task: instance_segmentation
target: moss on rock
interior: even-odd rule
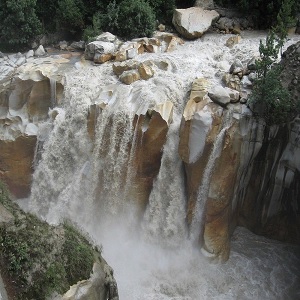
[[[72,224],[68,223],[58,226],[52,226],[40,220],[35,216],[24,212],[14,203],[10,199],[4,184],[0,183],[0,204],[9,212],[14,216],[14,221],[0,225],[0,267],[4,281],[8,289],[10,299],[17,299],[28,300],[26,299],[44,300],[54,292],[63,293],[67,291],[70,286],[81,280],[89,278],[97,254],[86,237],[75,228]]]

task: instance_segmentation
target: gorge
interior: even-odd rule
[[[164,37],[158,35],[157,52],[146,52],[133,57],[136,65],[143,64],[152,68],[154,76],[146,80],[141,79],[129,84],[123,84],[113,71],[113,65],[121,66],[111,61],[96,65],[75,53],[65,58],[56,53],[44,58],[33,58],[1,78],[1,146],[0,173],[22,206],[53,225],[69,218],[88,233],[97,245],[103,245],[103,255],[114,269],[121,299],[288,299],[296,299],[299,294],[299,246],[283,243],[254,235],[247,228],[256,233],[288,242],[300,243],[299,226],[299,145],[300,121],[298,116],[290,124],[268,127],[262,119],[255,119],[240,95],[250,91],[250,75],[240,76],[229,72],[233,63],[239,60],[245,68],[251,59],[258,56],[259,39],[265,39],[265,32],[243,31],[238,43],[230,47],[225,44],[231,35],[209,33],[197,40],[177,43],[172,52],[167,51],[169,44]],[[285,47],[297,43],[294,51],[299,56],[299,35],[291,35]],[[24,167],[13,171],[11,154]],[[21,169],[25,172],[20,176],[25,182],[16,177]],[[299,58],[296,66],[299,74]],[[224,81],[230,89],[226,91]]]

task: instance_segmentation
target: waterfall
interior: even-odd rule
[[[220,155],[222,150],[223,143],[226,132],[230,126],[230,121],[232,120],[230,112],[225,112],[225,117],[224,115],[222,127],[220,131],[216,137],[214,144],[207,163],[203,173],[202,182],[199,188],[193,217],[192,222],[190,228],[190,237],[193,242],[198,242],[199,238],[199,234],[204,223],[203,217],[206,201],[209,193],[210,183],[211,178],[214,166],[216,161]]]
[[[185,203],[186,201],[184,183],[183,166],[182,162],[178,154],[174,149],[178,149],[179,137],[179,127],[180,119],[176,119],[170,127],[167,137],[167,141],[164,148],[160,171],[152,189],[149,200],[149,204],[143,220],[143,228],[146,234],[146,239],[155,242],[160,242],[164,241],[166,245],[176,245],[184,240],[187,233],[185,220],[186,214],[186,210]]]
[[[139,61],[167,62],[168,69],[164,70],[154,66],[155,76],[147,81],[138,81],[129,86],[120,83],[114,74],[110,63],[74,70],[66,76],[64,98],[59,108],[54,107],[58,115],[45,126],[45,132],[39,134],[40,145],[36,152],[35,167],[30,202],[31,210],[51,223],[58,223],[64,218],[69,218],[84,228],[96,243],[103,245],[103,255],[114,269],[121,300],[155,300],[237,299],[263,299],[288,298],[283,286],[296,290],[297,271],[290,267],[296,259],[296,247],[289,252],[280,244],[275,246],[267,239],[253,236],[250,232],[240,229],[234,236],[230,260],[225,265],[216,267],[204,260],[191,242],[198,239],[202,221],[202,216],[209,190],[210,181],[214,166],[221,152],[225,134],[230,125],[230,116],[224,117],[225,122],[217,136],[205,169],[196,204],[195,213],[189,233],[186,227],[186,197],[183,164],[178,154],[180,120],[192,82],[196,77],[206,77],[212,84],[219,83],[221,74],[236,57],[243,60],[258,53],[258,38],[255,44],[246,39],[231,49],[224,47],[227,35],[207,35],[201,39],[189,42],[172,53],[146,53],[135,58]],[[172,102],[174,106],[173,122],[170,124],[166,142],[162,150],[161,166],[153,185],[148,204],[141,224],[136,222],[135,206],[138,199],[132,199],[130,192],[136,175],[133,163],[139,145],[138,130],[134,125],[134,120],[146,115],[149,110],[166,101]],[[97,112],[95,119],[94,140],[88,134],[88,113],[91,105],[95,105]],[[140,134],[145,134],[149,125],[145,121]],[[290,281],[282,280],[285,275]],[[55,83],[50,80],[51,88]]]
[[[52,78],[49,78],[50,86],[51,103],[51,106],[52,108],[56,106],[56,80]]]

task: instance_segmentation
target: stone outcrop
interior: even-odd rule
[[[60,57],[50,58],[37,58],[30,56],[26,58],[24,55],[17,54],[4,57],[0,64],[0,83],[0,144],[1,148],[0,157],[0,178],[9,186],[10,190],[16,197],[21,198],[27,197],[29,194],[33,169],[33,162],[39,123],[46,120],[48,117],[49,110],[61,101],[63,90],[63,84],[62,73],[68,70],[68,60]],[[19,65],[20,58],[23,58],[22,63]]]
[[[66,225],[52,226],[24,212],[14,203],[10,199],[5,187],[0,181],[0,238],[1,242],[0,247],[0,285],[1,297],[8,299],[20,298],[25,299],[34,298],[45,299],[48,293],[53,293],[52,300],[119,300],[117,284],[112,269],[103,258],[98,247],[93,247],[85,237],[70,224]],[[78,247],[79,251],[72,249],[72,257],[68,257],[69,253],[65,252],[67,247]],[[56,293],[62,290],[67,291],[66,284],[73,284],[63,296]],[[18,262],[17,269],[10,257],[14,256]],[[70,268],[70,264],[77,264],[75,268]],[[8,298],[6,296],[6,292],[3,286],[7,287]],[[4,283],[3,285],[1,275],[3,276]]]
[[[56,300],[119,300],[117,285],[115,280],[113,276],[113,272],[112,270],[103,259],[99,262],[95,262],[93,267],[93,271],[91,276],[89,279],[80,281],[74,285],[70,287],[69,291],[68,291],[61,297],[56,297]]]
[[[97,37],[96,36],[96,40],[87,44],[85,50],[85,57],[86,59],[94,61],[94,63],[104,63],[108,61],[122,62],[136,58],[136,56],[142,54],[146,52],[151,53],[155,53],[170,52],[174,50],[178,45],[182,45],[184,41],[174,34],[170,33],[162,32],[156,32],[152,38],[142,37],[144,38],[137,38],[123,43],[118,40],[116,36],[108,32],[106,32]]]
[[[130,61],[126,61],[114,63],[113,65],[113,69],[114,73],[118,76],[121,82],[128,85],[132,84],[132,83],[141,79],[143,80],[147,80],[154,76],[154,71],[152,67],[154,63],[150,61],[147,61],[143,63],[139,63],[135,61],[131,60]]]
[[[24,198],[28,196],[30,192],[31,182],[31,175],[33,172],[33,162],[36,145],[36,136],[21,136],[12,141],[0,140],[0,146],[1,150],[0,155],[0,180],[4,181],[8,186],[11,192],[18,198]]]
[[[299,150],[300,120],[299,115],[295,117],[290,124],[267,126],[263,120],[254,118],[250,110],[243,104],[251,85],[249,69],[244,67],[240,61],[236,60],[231,66],[228,75],[237,77],[240,82],[235,91],[231,89],[232,95],[227,94],[226,108],[224,103],[220,102],[210,88],[202,90],[200,97],[195,95],[195,87],[199,79],[194,82],[190,97],[185,109],[182,120],[180,136],[179,153],[185,165],[188,196],[187,219],[192,231],[195,227],[194,215],[203,214],[203,224],[196,224],[198,229],[203,253],[211,259],[221,261],[227,260],[229,256],[231,234],[237,224],[247,227],[256,233],[284,241],[300,244],[299,199],[299,177],[300,155]],[[282,76],[283,84],[291,90],[294,101],[299,101],[299,86],[294,84],[297,79],[299,68],[295,68],[299,62],[298,44],[290,47],[284,55]],[[212,90],[217,90],[222,87],[214,86]]]
[[[178,32],[184,37],[188,39],[195,39],[200,37],[209,29],[212,24],[219,16],[217,12],[213,10],[211,11],[202,9],[201,7],[193,7],[186,9],[175,9],[172,22]]]

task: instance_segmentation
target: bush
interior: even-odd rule
[[[259,51],[260,53],[260,60],[257,60],[256,65],[256,69],[257,77],[255,81],[253,90],[248,102],[249,107],[251,108],[254,114],[265,119],[268,125],[283,123],[287,122],[292,112],[293,104],[290,96],[287,90],[282,85],[280,81],[280,76],[281,70],[280,66],[275,63],[278,56],[279,50],[282,44],[275,35],[272,30],[266,39],[266,44],[260,43]]]
[[[57,15],[58,21],[60,25],[61,26],[67,30],[72,33],[77,33],[75,32],[79,31],[84,28],[84,5],[82,1],[78,0],[58,0]]]
[[[291,14],[296,14],[300,7],[299,1],[291,0],[240,0],[236,1],[230,0],[216,0],[216,4],[227,7],[234,6],[245,13],[247,15],[249,15],[249,12],[254,16],[257,27],[262,29],[269,28],[275,24],[280,10],[284,2],[291,2]]]
[[[155,14],[153,10],[148,3],[143,0],[123,0],[118,7],[115,2],[116,1],[112,1],[111,7],[114,9],[107,9],[107,13],[104,19],[104,30],[108,30],[117,35],[126,38],[132,38],[146,36],[151,36],[155,28]]]
[[[21,47],[31,42],[33,38],[37,35],[41,33],[41,23],[38,18],[36,14],[36,0],[0,0],[0,38],[3,43],[7,43],[16,47]]]
[[[175,0],[168,0],[166,1],[162,0],[148,0],[149,4],[153,9],[155,13],[156,17],[156,19],[163,23],[171,24],[172,20],[173,13],[175,6]]]
[[[0,226],[0,269],[4,279],[9,281],[13,288],[17,296],[12,299],[25,300],[44,300],[54,292],[63,293],[67,291],[70,286],[84,279],[88,279],[92,270],[94,258],[94,253],[92,247],[84,236],[70,224],[58,227],[51,226],[32,215],[23,212],[10,200],[5,186],[0,182],[0,203],[14,215],[15,219],[14,223]]]
[[[37,0],[36,11],[38,17],[42,24],[43,33],[44,32],[49,32],[54,33],[56,30],[57,23],[56,17],[56,13],[58,5],[58,0]]]

